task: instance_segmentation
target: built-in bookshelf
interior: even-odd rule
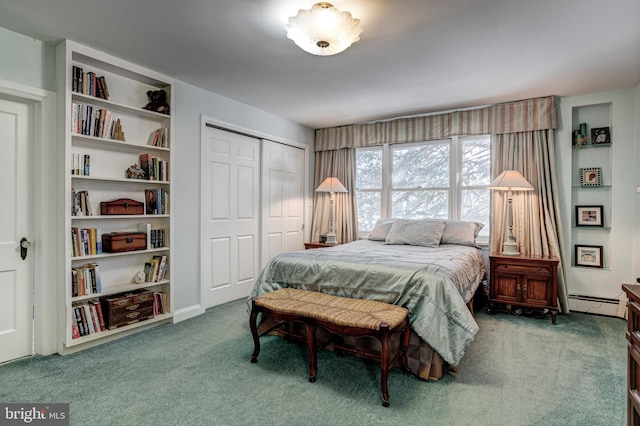
[[[610,103],[577,106],[572,109],[572,175],[571,206],[572,210],[571,235],[571,252],[572,266],[594,268],[610,270],[612,205],[611,201],[612,183],[612,151],[614,143],[614,130],[611,126],[612,112]]]
[[[57,81],[59,89],[59,133],[61,141],[59,155],[60,185],[66,195],[60,205],[60,247],[62,287],[59,300],[59,353],[64,354],[172,320],[172,262],[171,249],[172,233],[170,164],[172,159],[173,121],[170,115],[142,109],[148,102],[147,92],[162,89],[166,91],[170,105],[174,86],[171,78],[120,59],[70,41],[66,41],[57,46]],[[143,320],[110,329],[104,325],[103,303],[110,297],[136,293],[143,290],[153,293],[153,313]],[[106,251],[103,243],[105,235],[114,236],[121,233],[145,239],[143,244],[134,243],[124,251]],[[123,210],[104,215],[101,205],[123,201]]]

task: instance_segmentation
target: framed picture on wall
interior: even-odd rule
[[[600,128],[595,128],[591,129],[591,145],[607,144],[611,144],[610,135],[610,131],[609,127],[604,127]]]
[[[596,205],[594,206],[576,206],[576,226],[590,226],[603,227],[603,205]]]
[[[603,246],[583,245],[575,245],[575,265],[578,266],[590,267],[599,268],[603,268]]]
[[[580,168],[579,172],[580,186],[601,186],[601,177],[602,169],[599,167],[592,167],[590,168]]]

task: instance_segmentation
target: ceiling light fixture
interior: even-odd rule
[[[299,10],[297,15],[289,18],[288,23],[284,26],[287,30],[287,37],[291,39],[303,50],[314,55],[325,56],[337,54],[345,50],[355,42],[359,40],[359,36],[362,31],[360,20],[352,17],[351,13],[338,11],[331,3],[321,2],[313,5],[310,10]]]

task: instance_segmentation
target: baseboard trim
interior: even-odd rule
[[[626,318],[627,301],[625,298],[615,299],[569,294],[569,307],[570,311],[582,312],[587,313],[609,316],[622,318]]]
[[[194,305],[174,311],[173,322],[176,323],[192,318],[205,313],[205,309],[199,304],[198,305]]]

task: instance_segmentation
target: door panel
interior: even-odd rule
[[[248,296],[259,271],[257,261],[259,257],[259,192],[260,140],[209,127],[205,127],[202,142],[202,169],[204,174],[202,182],[202,195],[203,217],[202,224],[203,252],[202,257],[204,304],[206,308]]]
[[[304,150],[275,142],[263,140],[262,189],[262,209],[263,213],[262,222],[262,267],[272,257],[282,253],[304,249],[303,227],[304,215],[304,178],[305,174],[304,155]]]
[[[32,108],[24,104],[0,99],[0,198],[3,202],[0,208],[0,362],[30,355],[32,351],[33,273],[34,247],[29,248],[26,260],[20,257],[20,241],[23,236],[32,241],[32,227],[33,219],[32,197],[33,191],[30,166],[32,156]]]

